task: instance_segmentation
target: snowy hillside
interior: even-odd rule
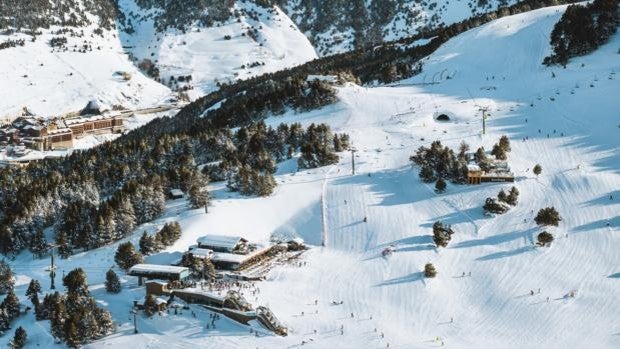
[[[82,266],[87,273],[93,296],[112,313],[119,327],[116,333],[87,346],[93,348],[115,347],[294,348],[337,348],[417,348],[446,346],[458,348],[590,347],[611,349],[620,346],[620,304],[620,254],[616,253],[620,238],[620,132],[617,109],[620,34],[590,55],[572,60],[565,69],[540,65],[549,50],[549,34],[565,9],[564,5],[503,18],[454,38],[425,60],[423,74],[391,86],[371,88],[349,85],[338,88],[340,103],[301,115],[292,113],[267,120],[274,125],[283,122],[327,122],[337,132],[348,132],[356,149],[356,175],[351,175],[350,153],[341,154],[341,162],[331,167],[298,171],[294,159],[279,165],[276,193],[268,198],[246,198],[227,191],[221,182],[210,185],[214,199],[207,215],[201,210],[189,210],[183,200],[170,201],[163,217],[138,228],[130,240],[136,243],[142,230],[154,231],[168,221],[179,220],[184,232],[179,242],[146,260],[165,264],[177,259],[199,237],[207,233],[238,235],[265,242],[274,233],[303,237],[313,248],[302,256],[303,266],[287,265],[272,270],[267,281],[256,283],[261,293],[245,295],[252,303],[268,305],[289,328],[288,337],[277,337],[256,325],[249,327],[224,319],[216,329],[205,329],[210,313],[196,306],[181,314],[138,318],[139,334],[133,334],[131,303],[145,294],[134,277],[122,276],[123,293],[109,296],[102,287],[105,271],[114,264],[115,244],[58,261],[60,271]],[[422,183],[408,158],[418,149],[437,139],[456,150],[461,141],[489,150],[502,134],[511,138],[512,151],[507,156],[521,194],[519,204],[503,216],[483,216],[484,199],[511,187],[507,184],[449,185],[445,194],[435,194],[433,186]],[[30,277],[40,280],[44,290],[49,289],[47,260],[35,260],[24,252],[11,265],[18,275],[17,292],[22,300]],[[540,229],[533,221],[534,213],[545,206],[555,206],[563,218],[559,226],[547,229],[557,238],[549,248],[533,247]],[[30,343],[43,348],[54,347],[46,320],[32,325],[32,315],[19,317],[12,325],[28,327]],[[447,248],[434,248],[431,225],[439,219],[457,231]],[[433,279],[423,278],[422,270],[428,261],[435,265],[439,274]],[[486,135],[481,135],[481,106],[490,109]],[[453,116],[450,122],[439,122],[434,118],[441,112]],[[395,253],[382,258],[381,250],[395,244]],[[531,169],[538,162],[544,170],[537,178]],[[206,70],[201,73],[206,82],[211,74]],[[0,337],[0,347],[10,338]],[[566,297],[574,290],[577,297]]]
[[[229,10],[237,14],[220,23],[209,27],[188,23],[184,31],[169,28],[163,31],[158,31],[154,22],[154,13],[160,13],[163,9],[155,8],[146,10],[141,8],[132,0],[120,1],[121,10],[126,14],[132,29],[128,34],[126,30],[121,31],[123,44],[139,62],[145,59],[153,61],[159,69],[162,83],[177,89],[187,85],[192,85],[196,89],[189,94],[195,98],[217,89],[217,82],[226,83],[239,79],[245,79],[268,72],[273,72],[304,63],[317,57],[313,47],[288,17],[277,8],[265,8],[249,2],[238,2]],[[173,82],[170,77],[192,76],[191,84]]]
[[[62,27],[53,27],[48,30],[44,29],[33,43],[31,37],[24,34],[0,35],[0,41],[25,39],[25,46],[0,49],[0,75],[3,87],[0,91],[0,117],[15,115],[25,107],[33,113],[44,116],[50,116],[80,110],[90,99],[98,99],[109,105],[116,105],[128,108],[149,107],[160,103],[171,93],[168,88],[143,75],[125,54],[115,31],[102,31],[101,36],[93,33],[97,28],[95,25],[81,28],[74,28],[74,34],[62,32]],[[57,40],[61,38],[68,40],[63,44],[52,48],[50,40]],[[125,79],[123,73],[130,79]]]

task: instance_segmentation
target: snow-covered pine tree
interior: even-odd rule
[[[48,251],[49,245],[45,237],[42,229],[37,229],[34,235],[31,240],[30,246],[30,250],[35,256],[40,257]]]
[[[115,211],[116,231],[116,237],[120,238],[124,237],[128,235],[135,229],[137,220],[135,214],[134,209],[131,202],[127,196],[123,195],[118,201],[117,207]]]
[[[15,282],[14,276],[12,271],[8,263],[4,260],[0,260],[0,294],[5,294],[9,291],[13,289]]]
[[[16,329],[13,340],[11,341],[10,345],[12,349],[21,349],[25,346],[27,339],[27,335],[26,330],[22,327],[20,326]]]
[[[114,294],[120,293],[121,289],[121,284],[119,279],[116,273],[111,269],[109,269],[106,273],[106,279],[105,283],[106,291],[110,293],[116,293]]]
[[[27,290],[25,294],[25,296],[29,298],[34,306],[35,312],[39,305],[39,303],[38,295],[41,291],[41,287],[39,282],[35,279],[31,279]]]
[[[154,237],[150,235],[145,231],[144,231],[139,241],[139,249],[140,253],[146,256],[151,254],[157,251],[158,247]]]
[[[4,308],[0,306],[0,331],[4,331],[10,328],[10,319],[7,312]]]
[[[14,290],[10,290],[6,295],[3,301],[0,306],[5,309],[7,313],[10,320],[12,320],[19,316],[20,312],[20,305],[19,300],[13,291]]]
[[[60,257],[64,259],[69,258],[73,253],[73,251],[71,245],[68,240],[65,232],[63,231],[58,231],[56,234],[56,240],[57,252]]]
[[[135,265],[143,262],[143,258],[141,254],[136,250],[131,242],[127,242],[119,245],[116,252],[115,257],[115,261],[120,268],[126,270]]]

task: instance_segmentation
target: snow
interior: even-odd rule
[[[94,35],[90,37],[95,27],[84,28],[84,38],[74,38],[67,35],[69,51],[65,52],[53,51],[49,44],[50,39],[57,36],[51,33],[60,29],[54,27],[44,31],[35,42],[31,42],[30,37],[23,36],[26,42],[26,46],[0,50],[0,78],[6,88],[0,89],[0,116],[5,117],[15,117],[25,107],[36,115],[48,117],[79,111],[91,100],[98,100],[99,104],[114,105],[122,105],[126,107],[143,107],[155,105],[170,94],[170,89],[141,74],[124,53],[119,40],[114,31],[104,31],[104,37]],[[83,46],[84,41],[89,41],[94,51],[85,53],[73,52],[73,45]],[[115,73],[121,71],[131,74],[131,80],[126,81]]]
[[[201,237],[196,240],[199,246],[206,247],[212,247],[224,249],[232,252],[235,248],[243,238],[239,236],[234,236],[218,235],[210,234]]]
[[[165,265],[153,264],[136,264],[130,268],[128,272],[129,274],[136,273],[170,273],[181,274],[189,271],[189,269],[185,267],[181,267]]]
[[[128,240],[137,243],[142,231],[156,231],[166,222],[178,220],[184,233],[174,245],[146,260],[150,264],[177,259],[206,231],[226,232],[227,236],[242,235],[250,241],[268,241],[272,233],[302,238],[313,247],[292,264],[275,267],[264,281],[256,283],[261,293],[244,295],[254,306],[267,305],[289,329],[288,337],[277,337],[253,323],[248,326],[223,318],[216,329],[204,329],[210,312],[193,304],[185,314],[137,318],[141,333],[134,335],[128,314],[132,301],[145,295],[135,278],[120,275],[123,291],[118,295],[106,294],[102,284],[118,244],[77,254],[70,259],[57,261],[60,270],[84,267],[95,298],[112,312],[119,331],[86,347],[121,347],[288,348],[300,346],[315,348],[403,348],[450,347],[554,348],[577,347],[610,348],[620,347],[619,298],[620,255],[616,248],[620,243],[620,142],[617,109],[620,33],[591,55],[571,60],[567,67],[545,67],[540,63],[549,50],[549,33],[565,8],[561,6],[503,18],[452,39],[425,60],[423,74],[392,86],[366,88],[353,85],[338,87],[340,103],[304,114],[289,113],[267,121],[273,125],[283,122],[328,122],[336,132],[348,132],[356,149],[356,175],[351,175],[350,153],[342,153],[339,164],[312,170],[298,170],[294,158],[279,165],[276,192],[268,198],[244,197],[228,192],[223,183],[211,184],[212,204],[207,215],[203,210],[191,210],[183,200],[170,201],[163,217],[138,228]],[[490,218],[483,215],[483,200],[514,184],[449,185],[445,193],[436,195],[432,185],[423,184],[408,159],[418,147],[438,139],[455,150],[461,141],[490,150],[501,135],[509,135],[512,149],[507,158],[521,196],[518,205],[505,214]],[[28,278],[39,279],[44,290],[50,289],[46,261],[23,253],[10,262],[22,283],[16,289],[23,303]],[[556,237],[551,247],[534,247],[536,236],[542,230],[532,221],[537,209],[553,205],[564,218],[558,227],[545,228]],[[28,327],[29,343],[52,348],[47,321],[35,323],[31,314],[12,323]],[[437,219],[451,225],[455,232],[447,248],[436,249],[432,242],[432,225]],[[436,279],[423,278],[422,270],[429,261],[439,270]],[[482,136],[480,106],[488,107],[487,134]],[[457,116],[448,122],[437,122],[433,117],[438,111]],[[395,252],[384,258],[380,252],[393,244]],[[531,170],[538,162],[544,170],[538,177]],[[0,338],[3,346],[10,335]]]
[[[274,9],[275,13],[271,13],[266,9],[250,2],[236,2],[234,10],[257,11],[258,21],[246,16],[240,16],[239,21],[234,16],[224,23],[206,28],[188,24],[190,28],[184,33],[177,30],[169,29],[162,33],[156,33],[153,25],[152,12],[157,10],[144,11],[137,7],[134,0],[122,0],[120,4],[122,12],[140,14],[138,18],[131,19],[137,33],[131,35],[120,31],[123,43],[139,61],[145,58],[153,60],[160,69],[163,80],[167,82],[171,76],[192,75],[194,90],[189,91],[191,97],[196,98],[218,89],[216,83],[248,78],[265,73],[277,71],[304,63],[317,57],[313,47],[305,36],[300,32],[292,21],[278,8]],[[257,28],[256,41],[245,34],[251,28]],[[264,64],[252,68],[248,66],[256,61]],[[231,36],[230,40],[223,39],[227,35]]]

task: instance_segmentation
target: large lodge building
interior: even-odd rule
[[[120,133],[124,131],[124,121],[121,115],[117,113],[111,113],[109,114],[88,116],[68,119],[58,118],[47,120],[31,117],[20,117],[16,119],[10,124],[6,125],[0,129],[0,144],[9,145],[17,145],[22,144],[27,147],[38,151],[68,149],[73,147],[73,140],[92,134],[101,134]]]

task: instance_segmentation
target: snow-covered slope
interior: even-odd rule
[[[279,165],[277,193],[267,198],[242,198],[226,191],[220,183],[211,186],[215,199],[207,215],[201,210],[189,210],[183,201],[172,201],[163,218],[139,228],[131,240],[136,243],[142,230],[154,231],[166,221],[179,220],[185,234],[176,244],[147,260],[162,263],[175,259],[203,233],[240,234],[254,240],[267,240],[272,233],[300,235],[316,247],[304,255],[305,266],[281,266],[272,271],[268,281],[257,283],[261,293],[245,295],[255,304],[267,304],[289,328],[289,337],[276,337],[259,329],[260,337],[249,332],[251,328],[224,321],[215,329],[204,329],[209,314],[195,306],[196,319],[190,313],[138,319],[140,334],[134,335],[128,313],[132,301],[144,294],[134,278],[123,277],[123,293],[111,297],[102,288],[104,273],[113,262],[115,246],[82,253],[58,264],[64,271],[81,265],[87,271],[94,296],[111,310],[120,327],[117,333],[88,347],[125,347],[290,348],[295,347],[326,348],[415,348],[446,346],[461,348],[585,347],[614,348],[619,346],[620,255],[616,247],[620,242],[620,142],[617,113],[620,34],[591,55],[573,60],[565,69],[540,65],[548,50],[548,35],[566,7],[554,7],[500,19],[452,39],[426,60],[422,75],[391,87],[364,88],[352,85],[339,88],[340,103],[302,115],[290,113],[269,122],[329,122],[336,131],[349,133],[356,148],[357,175],[351,175],[350,154],[344,153],[336,166],[298,172],[293,160]],[[418,178],[408,159],[418,147],[437,139],[454,148],[464,139],[473,148],[483,145],[487,150],[505,133],[513,141],[509,160],[521,195],[519,205],[504,215],[493,218],[483,216],[481,207],[486,197],[495,195],[508,184],[450,185],[444,194],[438,195]],[[554,205],[564,219],[558,228],[547,229],[557,237],[551,248],[533,248],[539,229],[533,222],[533,210]],[[49,287],[44,260],[33,260],[25,253],[12,263],[19,276],[18,294],[23,297],[29,276],[41,280],[44,289]],[[437,250],[432,243],[431,226],[437,219],[452,225],[456,233],[447,248]],[[28,326],[30,343],[51,348],[47,322],[32,326],[30,314],[13,323]],[[480,106],[491,109],[486,136],[481,134]],[[435,279],[423,279],[421,272],[426,262],[432,262],[439,272]],[[433,116],[440,112],[455,116],[451,122],[436,122]],[[381,258],[381,250],[393,243],[397,249],[391,257]],[[537,179],[530,169],[539,162],[544,170]],[[576,298],[564,296],[576,290]],[[343,301],[343,305],[331,305],[331,301]]]
[[[43,31],[33,43],[30,36],[20,34],[0,35],[0,41],[23,38],[26,42],[24,46],[0,50],[0,77],[2,84],[0,91],[0,117],[16,115],[24,106],[37,115],[50,116],[78,110],[84,107],[89,100],[98,99],[109,105],[121,105],[127,108],[146,107],[156,105],[170,94],[170,89],[143,75],[124,53],[116,31],[102,31],[102,36],[93,34],[97,26],[89,26],[75,29],[75,33],[83,33],[82,37],[73,36],[69,33],[55,34],[63,28],[55,27]],[[63,48],[50,46],[50,40],[65,37],[67,42]],[[125,80],[121,73],[128,73],[131,79]],[[83,54],[84,45],[89,47]]]
[[[170,84],[170,77],[175,77],[191,75],[195,90],[189,92],[192,97],[201,96],[216,89],[217,82],[223,83],[284,69],[317,58],[314,49],[307,39],[278,7],[266,8],[250,2],[236,2],[230,11],[237,13],[238,17],[232,16],[224,22],[210,27],[189,23],[184,31],[169,28],[163,31],[156,31],[153,15],[163,10],[156,8],[145,10],[136,5],[135,0],[125,0],[120,2],[121,9],[131,21],[133,33],[121,32],[123,43],[139,62],[145,59],[153,60],[159,69],[162,82],[176,89],[179,84]]]

